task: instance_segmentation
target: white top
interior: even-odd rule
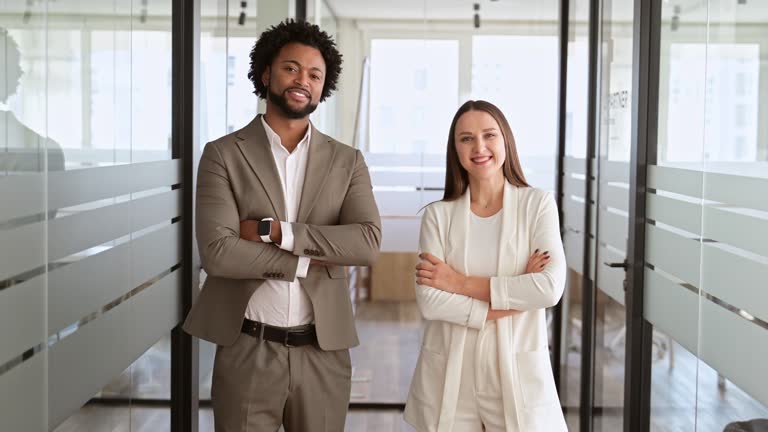
[[[498,245],[501,234],[501,218],[502,210],[489,217],[481,217],[471,212],[468,232],[469,236],[468,241],[468,246],[470,250],[477,251],[483,251],[483,253],[471,253],[467,258],[467,272],[470,276],[485,277],[490,277],[497,276],[498,264]]]
[[[252,320],[280,327],[289,327],[311,323],[315,320],[310,300],[298,281],[299,277],[306,277],[310,261],[310,257],[299,257],[296,279],[291,282],[267,280],[254,292],[247,307],[245,317]],[[280,138],[261,116],[261,121],[266,132],[277,168],[285,200],[286,221],[281,221],[282,241],[279,247],[289,252],[293,252],[294,240],[291,222],[296,222],[306,172],[311,134],[311,126],[307,127],[307,133],[291,154],[283,146]]]

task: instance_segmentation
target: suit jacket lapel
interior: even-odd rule
[[[277,219],[282,221],[286,221],[284,195],[278,171],[266,132],[261,121],[261,115],[259,115],[248,125],[237,133],[237,144],[246,160],[254,172],[267,193]]]
[[[331,140],[325,135],[321,133],[310,124],[312,129],[308,155],[307,165],[298,214],[297,221],[301,223],[305,223],[309,215],[317,200],[319,193],[322,189],[330,172],[333,159],[335,152],[335,146],[331,145]],[[338,191],[342,193],[346,191]]]

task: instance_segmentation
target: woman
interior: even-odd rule
[[[469,101],[458,110],[451,125],[447,148],[447,166],[444,199],[428,205],[422,220],[420,239],[421,262],[416,268],[416,294],[420,310],[427,321],[420,355],[412,382],[405,411],[405,420],[420,432],[512,432],[557,432],[566,430],[550,364],[545,309],[556,304],[563,293],[566,264],[559,229],[557,206],[551,194],[529,187],[524,178],[509,124],[496,106],[484,101]]]

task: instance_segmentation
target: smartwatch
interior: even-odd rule
[[[271,218],[264,218],[258,222],[257,232],[261,239],[265,243],[271,243],[272,241],[270,237],[272,225],[271,222],[275,219]]]

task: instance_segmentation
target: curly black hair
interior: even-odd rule
[[[283,46],[292,43],[298,43],[319,49],[326,66],[325,80],[320,99],[321,103],[336,90],[338,79],[342,69],[342,56],[339,52],[335,43],[330,36],[316,25],[303,21],[297,21],[289,19],[271,27],[261,34],[250,53],[250,68],[248,76],[255,88],[254,94],[265,100],[269,89],[261,82],[261,77],[265,69],[271,65]]]

